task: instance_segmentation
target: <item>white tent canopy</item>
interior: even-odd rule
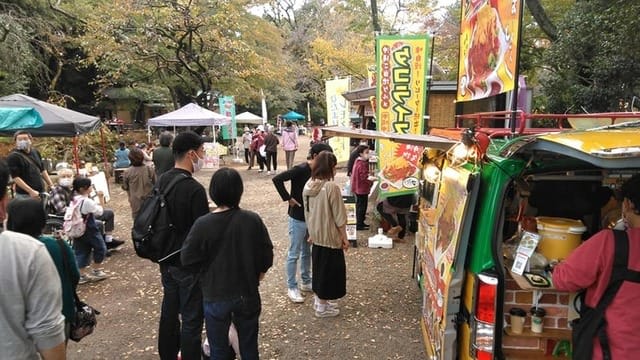
[[[262,117],[259,116],[247,111],[240,114],[236,115],[236,122],[240,124],[244,124],[261,125],[263,122]]]
[[[231,119],[218,113],[206,109],[194,103],[190,103],[174,111],[152,118],[148,120],[148,126],[152,127],[165,126],[172,126],[176,127],[181,126],[212,126],[231,125]]]

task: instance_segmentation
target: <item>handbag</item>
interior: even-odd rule
[[[264,144],[259,147],[259,153],[261,157],[266,158],[266,144],[265,146]]]
[[[74,341],[78,342],[85,337],[93,332],[97,324],[97,319],[96,315],[100,315],[100,312],[94,308],[80,300],[74,287],[74,301],[76,308],[75,316],[70,323],[70,334],[69,338]],[[65,277],[70,278],[68,269],[69,267],[67,253],[61,239],[57,240],[63,259],[63,269]]]
[[[78,296],[75,292],[76,312],[74,320],[71,323],[70,339],[76,342],[78,342],[86,336],[92,334],[97,324],[97,319],[96,315],[100,315],[100,312],[89,305],[79,300]]]

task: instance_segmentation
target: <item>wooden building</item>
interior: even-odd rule
[[[505,101],[503,95],[481,100],[456,103],[456,97],[457,85],[456,81],[434,81],[430,83],[427,95],[425,118],[425,129],[434,127],[439,128],[450,128],[455,126],[455,115],[502,110],[505,109]],[[352,106],[355,107],[361,121],[361,127],[366,128],[370,121],[375,115],[371,102],[376,95],[376,87],[366,87],[342,93],[343,97],[350,101]]]

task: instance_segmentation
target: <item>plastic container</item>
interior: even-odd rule
[[[582,235],[587,229],[580,220],[552,217],[536,217],[538,233],[542,236],[537,248],[539,252],[549,260],[561,260],[566,259],[573,250],[580,245],[581,241]]]
[[[542,308],[538,307],[533,307],[530,311],[532,316],[531,323],[531,331],[534,333],[542,333],[543,331],[544,317],[546,315],[546,311]]]

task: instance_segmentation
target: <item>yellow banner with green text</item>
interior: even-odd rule
[[[376,39],[377,53],[377,83],[376,110],[377,126],[380,131],[403,134],[423,134],[426,91],[426,78],[429,55],[429,35],[418,35],[416,36],[381,36]],[[418,161],[422,152],[422,147],[396,143],[386,140],[380,140],[377,149],[380,170],[378,174],[380,197],[386,197],[415,192],[418,185]]]
[[[348,100],[341,95],[350,90],[350,78],[339,79],[329,80],[325,82],[326,90],[327,116],[327,126],[333,126],[350,127],[350,105]],[[339,162],[348,160],[350,154],[349,139],[344,137],[334,137],[329,140],[329,144],[332,148],[334,154]]]

